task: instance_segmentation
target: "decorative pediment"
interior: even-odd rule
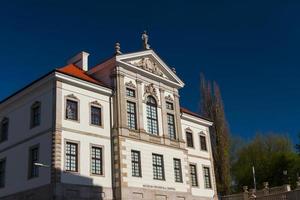
[[[165,97],[165,100],[173,102],[171,101],[173,101],[173,97],[172,99],[171,95],[169,95]]]
[[[135,84],[131,81],[127,82],[125,84],[126,88],[127,87],[135,89],[136,88]]]
[[[157,97],[157,91],[155,87],[154,89],[154,85],[152,83],[148,85],[145,85],[144,90],[144,95],[145,95],[149,94],[154,96]]]
[[[168,77],[164,75],[164,74],[160,68],[158,63],[152,59],[148,57],[144,57],[139,59],[127,61],[127,63],[128,63],[142,69],[152,73],[159,76],[166,78]]]
[[[70,94],[66,96],[69,98],[76,99],[78,99],[74,94]]]
[[[96,101],[91,102],[92,105],[101,106],[101,105],[98,101],[94,100]]]

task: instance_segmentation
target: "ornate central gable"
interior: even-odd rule
[[[168,84],[171,84],[176,87],[181,88],[185,85],[184,84],[178,77],[174,69],[170,69],[170,67],[164,63],[160,57],[152,50],[145,50],[147,51],[142,51],[133,53],[118,55],[116,56],[116,60],[119,65],[129,70],[134,70],[132,71],[143,73],[143,72],[153,74],[155,79],[162,79],[159,81],[162,81]]]
[[[168,77],[164,74],[160,68],[158,63],[153,59],[152,59],[149,57],[143,57],[138,59],[126,61],[126,63],[130,64],[147,71],[159,76],[163,77],[164,78],[168,79]]]

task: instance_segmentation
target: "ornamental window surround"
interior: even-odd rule
[[[103,108],[101,104],[96,101],[90,103],[90,125],[101,127],[103,128]]]
[[[147,129],[149,134],[157,135],[159,134],[158,127],[158,121],[157,106],[157,102],[153,96],[147,96],[146,106],[147,124]]]
[[[66,98],[65,115],[65,119],[75,121],[79,121],[79,99],[75,96],[72,94],[73,95],[68,95]]]

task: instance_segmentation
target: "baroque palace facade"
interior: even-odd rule
[[[212,122],[194,113],[180,107],[179,91],[184,85],[173,70],[169,68],[154,51],[149,48],[148,37],[144,32],[143,37],[144,50],[138,52],[122,54],[118,42],[114,56],[88,70],[88,53],[82,52],[71,58],[66,66],[54,70],[7,98],[0,103],[0,199],[6,200],[19,199],[32,199],[36,200],[65,199],[146,200],[188,200],[217,199],[209,129]]]

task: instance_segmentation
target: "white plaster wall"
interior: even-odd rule
[[[30,140],[6,151],[0,153],[0,159],[6,157],[6,168],[5,187],[0,190],[0,197],[23,191],[45,185],[50,183],[51,179],[50,168],[40,168],[39,173],[39,177],[28,179],[28,170],[29,148],[32,146],[39,144],[39,156],[40,162],[44,164],[51,165],[51,131],[40,136]]]
[[[62,127],[65,128],[96,134],[104,136],[110,137],[110,129],[111,131],[110,122],[110,111],[109,96],[88,90],[78,87],[70,85],[71,84],[62,83],[62,106],[63,108],[61,113],[62,121]],[[65,119],[65,107],[66,101],[65,97],[72,94],[76,96],[79,100],[79,122],[74,121]],[[96,101],[102,105],[102,127],[90,125],[90,103]]]
[[[189,187],[186,182],[189,178],[184,175],[187,173],[185,166],[187,167],[186,156],[182,150],[167,147],[159,145],[143,143],[130,139],[126,139],[126,141],[122,142],[122,146],[126,146],[126,150],[122,150],[122,155],[126,155],[126,159],[121,160],[128,165],[124,172],[127,173],[127,177],[123,177],[123,181],[128,182],[128,187],[138,187],[143,188],[143,184],[157,187],[164,187],[163,191],[164,190],[174,191],[181,192],[187,192]],[[152,152],[153,153],[159,154],[163,155],[164,160],[165,180],[153,180]],[[141,159],[142,177],[132,177],[131,156],[131,150],[135,150],[140,151],[141,155]],[[177,158],[181,160],[182,168],[183,182],[179,183],[175,182],[173,162],[173,158]],[[146,189],[148,187],[144,187]]]

